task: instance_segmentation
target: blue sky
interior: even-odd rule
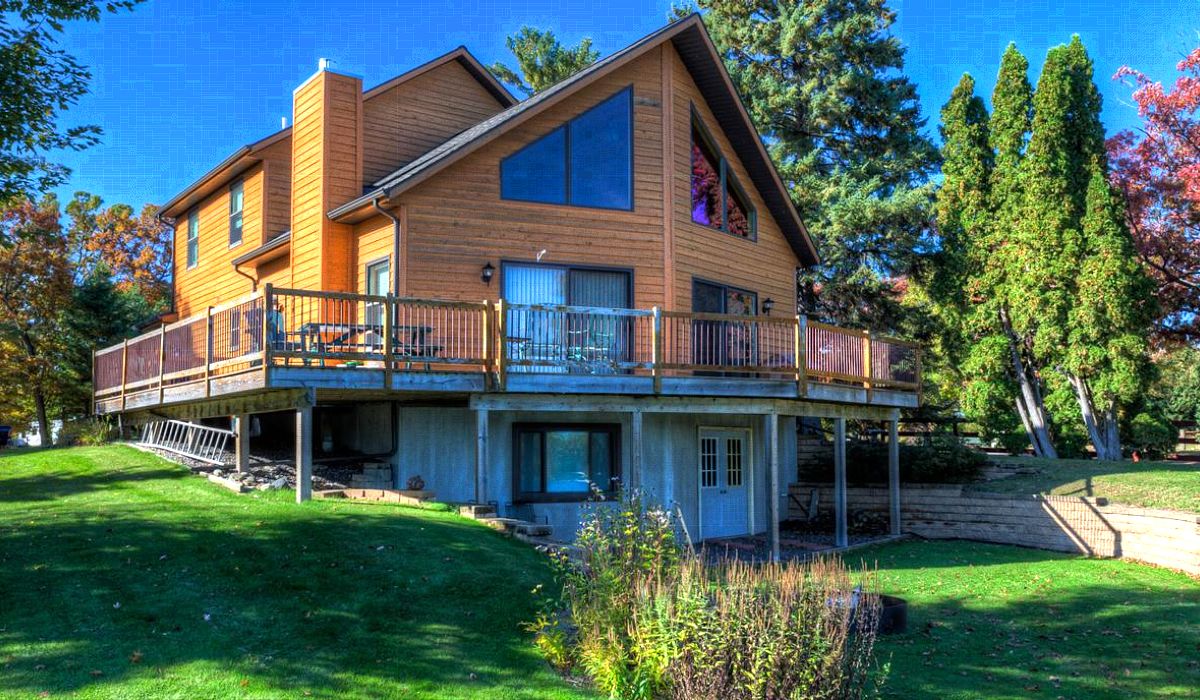
[[[69,25],[66,45],[93,72],[92,93],[68,114],[63,124],[94,123],[104,127],[103,144],[84,152],[63,154],[59,160],[75,170],[70,184],[60,190],[60,197],[81,189],[100,194],[107,202],[162,203],[238,147],[277,130],[282,116],[291,117],[291,91],[316,69],[318,57],[331,58],[339,70],[360,75],[370,87],[463,43],[485,64],[510,59],[503,39],[524,24],[550,28],[569,43],[589,35],[604,56],[664,24],[672,0],[605,0],[596,3],[560,0],[451,0],[447,2],[358,0],[217,2],[150,0],[130,13],[106,17],[98,24]],[[1000,52],[1012,40],[1030,57],[1035,79],[1047,49],[1080,33],[1097,64],[1097,80],[1105,98],[1104,120],[1110,132],[1138,124],[1128,88],[1109,79],[1121,64],[1134,65],[1158,79],[1174,80],[1173,65],[1200,40],[1200,0],[891,0],[898,17],[895,32],[908,48],[907,73],[918,85],[930,134],[935,130],[938,111],[964,70],[973,74],[982,93],[991,93]]]

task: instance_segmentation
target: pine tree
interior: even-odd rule
[[[922,250],[932,220],[932,176],[937,164],[937,149],[923,133],[916,86],[904,76],[904,47],[889,31],[896,16],[884,0],[781,0],[774,2],[746,2],[742,0],[698,0],[705,21],[755,124],[763,135],[798,208],[823,257],[820,267],[801,275],[801,306],[813,314],[842,322],[884,328],[898,326],[901,315],[894,278],[910,273]]]
[[[565,47],[557,39],[552,31],[523,26],[517,33],[506,38],[506,45],[517,61],[517,71],[498,61],[489,69],[499,80],[513,86],[528,96],[541,91],[583,69],[595,62],[599,56],[599,52],[591,48],[591,38],[585,38],[575,47]]]

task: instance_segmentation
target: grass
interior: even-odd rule
[[[898,698],[1081,698],[1127,700],[1138,698],[1195,698],[1200,684],[1200,583],[1182,574],[1117,560],[1102,560],[1014,547],[957,541],[923,542],[911,541],[854,552],[852,560],[878,561],[880,590],[906,598],[910,604],[907,634],[881,638],[877,649],[878,661],[891,664],[884,696]]]
[[[0,697],[159,698],[594,698],[567,685],[543,663],[519,624],[534,617],[532,588],[550,581],[544,559],[533,550],[449,513],[335,501],[295,505],[287,492],[238,496],[187,475],[185,470],[128,447],[0,453]],[[852,561],[877,562],[882,589],[910,600],[910,631],[879,644],[879,660],[890,665],[885,698],[1135,698],[1192,697],[1200,683],[1200,583],[1179,574],[1130,563],[966,542],[907,542],[855,552]]]
[[[106,698],[548,698],[558,700],[591,696],[564,684],[541,659],[519,624],[534,617],[532,588],[550,581],[544,558],[531,549],[451,513],[321,500],[297,507],[288,492],[240,496],[211,485],[162,460],[125,446],[0,454],[0,696]]]
[[[1103,497],[1114,503],[1200,513],[1200,465],[1164,462],[1124,462],[1069,459],[1055,460],[1036,458],[1020,458],[1020,464],[1030,466],[1035,472],[971,485],[970,489],[1000,493]]]

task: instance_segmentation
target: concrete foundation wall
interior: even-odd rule
[[[1102,499],[1048,496],[1015,497],[1011,495],[967,492],[959,485],[913,485],[904,485],[901,496],[903,531],[929,538],[968,539],[1106,557],[1129,558],[1200,575],[1200,515],[1111,504]],[[885,486],[850,487],[847,498],[850,512],[865,510],[887,514],[888,494]],[[819,492],[819,509],[823,514],[832,511],[832,488],[825,484],[800,483],[791,485],[790,517],[803,517],[795,500],[807,505],[813,488]]]
[[[536,503],[513,507],[512,458],[512,428],[515,423],[530,422],[578,423],[611,423],[620,425],[620,457],[623,479],[635,482],[652,500],[674,507],[677,503],[693,539],[702,533],[698,520],[698,435],[701,427],[749,428],[752,457],[748,474],[755,532],[766,531],[768,484],[763,415],[736,415],[643,413],[643,469],[640,475],[632,475],[631,414],[595,412],[533,412],[489,411],[489,454],[484,501],[494,501],[502,514],[533,518],[552,525],[555,538],[569,540],[575,531],[583,503]],[[439,501],[466,502],[476,499],[475,468],[476,413],[468,408],[400,407],[396,427],[400,447],[394,460],[397,487],[403,487],[411,476],[419,474]],[[794,418],[779,417],[780,509],[785,508],[787,484],[793,479],[796,456]],[[376,415],[390,421],[390,409],[385,405],[372,405]],[[386,437],[374,418],[368,420],[373,430]]]

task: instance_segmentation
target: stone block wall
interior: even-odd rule
[[[903,531],[931,539],[965,539],[1016,545],[1105,557],[1124,557],[1200,575],[1200,514],[1109,504],[1103,499],[1035,495],[1025,496],[971,492],[960,485],[935,485],[905,484],[901,494]],[[797,483],[790,486],[789,517],[803,517],[799,503],[807,506],[813,488],[819,492],[819,510],[822,514],[833,511],[832,486],[827,484]],[[877,511],[886,516],[888,505],[887,485],[848,488],[847,501],[850,512],[861,510]]]

